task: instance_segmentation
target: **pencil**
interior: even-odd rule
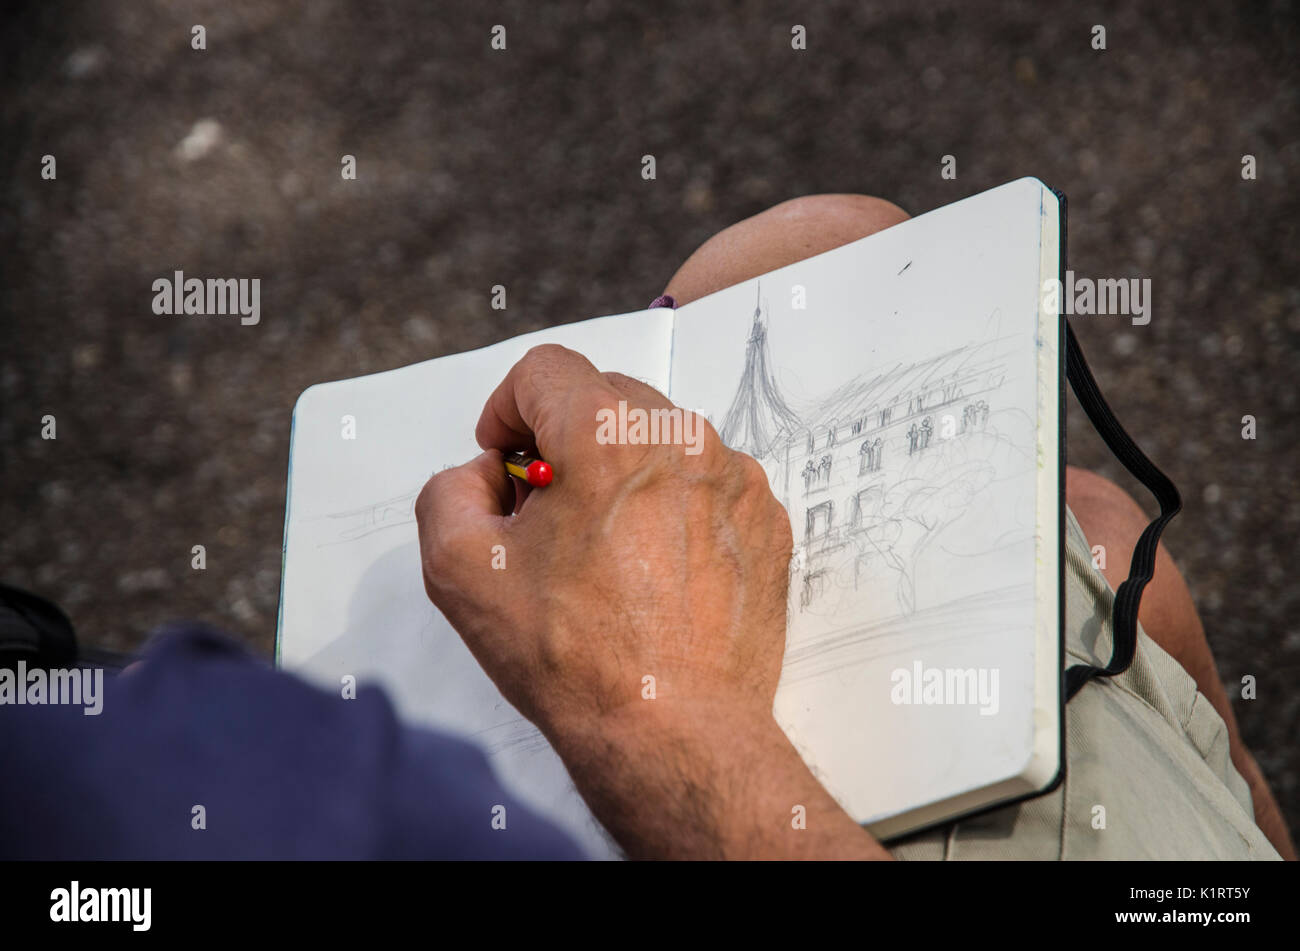
[[[504,462],[507,473],[524,481],[531,486],[540,488],[550,484],[553,478],[553,468],[546,462],[521,452],[513,452],[504,455]]]

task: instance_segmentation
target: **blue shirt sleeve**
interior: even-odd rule
[[[52,859],[432,859],[576,859],[584,857],[564,834],[513,799],[496,780],[483,753],[460,740],[402,725],[381,689],[360,687],[354,700],[322,691],[253,657],[235,642],[209,629],[193,625],[163,630],[129,672],[104,677],[101,713],[87,716],[81,705],[0,705],[0,857]]]

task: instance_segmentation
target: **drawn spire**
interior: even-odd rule
[[[751,331],[748,341],[744,369],[737,390],[720,431],[720,436],[724,444],[761,460],[771,452],[777,440],[801,429],[800,419],[784,401],[773,378],[768,357],[766,327],[762,318],[761,287],[756,292],[756,303]]]

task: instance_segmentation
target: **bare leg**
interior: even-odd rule
[[[708,239],[675,273],[664,292],[683,304],[786,265],[857,240],[907,219],[909,215],[887,201],[865,195],[814,195],[787,201],[731,226]]]
[[[1138,618],[1147,634],[1182,665],[1223,719],[1229,732],[1231,760],[1251,789],[1256,822],[1282,856],[1294,861],[1296,852],[1281,813],[1258,764],[1241,739],[1239,729],[1188,586],[1162,543],[1158,548],[1154,578],[1143,594]],[[1121,487],[1092,472],[1067,465],[1067,501],[1092,545],[1104,545],[1107,555],[1103,573],[1114,589],[1127,577],[1135,543],[1150,521],[1137,504]]]
[[[842,194],[810,196],[788,201],[718,232],[693,253],[672,278],[664,292],[682,304],[900,223],[910,217],[895,205],[874,197]],[[1231,759],[1251,789],[1257,824],[1284,858],[1297,858],[1283,818],[1255,759],[1245,747],[1196,610],[1185,582],[1162,544],[1158,552],[1155,576],[1144,592],[1139,617],[1146,633],[1183,666],[1223,719],[1229,732]],[[1134,545],[1148,521],[1134,501],[1120,487],[1088,471],[1067,467],[1066,498],[1092,544],[1104,544],[1108,553],[1106,575],[1113,588],[1125,578]]]

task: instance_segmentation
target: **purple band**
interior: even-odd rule
[[[672,296],[666,294],[658,297],[650,304],[648,309],[666,307],[675,310],[677,306],[676,302]]]

